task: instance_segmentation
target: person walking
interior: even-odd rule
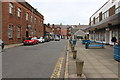
[[[114,43],[114,46],[117,41],[116,37],[112,37],[111,41]]]

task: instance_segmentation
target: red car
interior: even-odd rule
[[[39,42],[36,37],[29,37],[28,39],[27,37],[25,41],[24,39],[24,45],[29,45],[32,44],[30,45],[36,44],[40,43]]]

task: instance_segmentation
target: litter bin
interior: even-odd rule
[[[114,59],[118,61],[120,61],[120,45],[115,45],[114,48]]]
[[[77,41],[75,38],[73,41],[72,39],[72,43],[74,47],[75,46]]]

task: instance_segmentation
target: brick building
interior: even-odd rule
[[[52,32],[52,26],[51,28],[50,24],[44,24],[44,36],[48,34],[51,34]]]
[[[61,25],[54,25],[53,23],[52,27],[52,31],[54,35],[61,35]]]
[[[69,25],[67,28],[67,39],[71,37],[71,27]]]
[[[29,36],[33,37],[34,36],[39,37],[44,36],[44,24],[43,26],[44,20],[44,16],[31,6],[29,3],[25,2],[17,2],[13,1],[15,2],[2,2],[2,7],[0,7],[2,10],[2,38],[6,45],[7,44],[11,44],[18,43],[22,42],[23,39],[27,37],[31,37]]]
[[[66,38],[67,34],[67,29],[65,28],[61,28],[61,38],[64,39]]]

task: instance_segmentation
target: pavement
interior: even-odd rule
[[[19,44],[15,44],[5,45],[4,49],[12,48],[13,47],[22,46],[24,44],[22,43],[17,43]]]
[[[72,59],[72,54],[69,47],[67,49],[68,54],[67,52],[67,54],[66,65],[67,63],[66,68],[65,78],[70,78],[68,79],[76,78],[80,78],[78,79],[82,78],[80,79],[84,80],[82,79],[86,80],[84,79],[89,80],[95,80],[93,79],[97,80],[95,79],[100,80],[98,79],[103,80],[118,80],[118,68],[119,62],[113,59],[113,55],[114,51],[113,46],[107,45],[106,44],[104,49],[99,48],[85,49],[85,45],[82,45],[81,41],[77,41],[77,43],[75,47],[75,50],[77,50],[77,59],[83,60],[84,62],[83,70],[83,74],[82,77],[78,77],[76,73],[76,60]]]

